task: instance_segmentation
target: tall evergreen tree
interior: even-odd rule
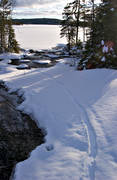
[[[92,22],[93,24],[91,27],[91,32],[89,41],[87,43],[86,50],[87,54],[85,54],[85,58],[79,63],[85,64],[85,67],[88,68],[88,67],[95,68],[100,67],[113,68],[117,68],[117,30],[116,32],[117,26],[117,5],[116,0],[102,0],[100,5],[94,8],[95,12],[95,16]]]
[[[63,18],[61,32],[61,37],[64,37],[64,35],[67,39],[68,45],[67,43],[68,47],[69,52],[71,48],[75,43],[75,37],[76,33],[75,32],[75,28],[74,24],[73,15],[70,4],[66,4],[68,5],[64,8],[63,14]]]
[[[81,25],[81,22],[83,27],[84,24],[81,21],[82,16],[85,16],[85,9],[84,11],[85,0],[74,0],[74,1],[68,4],[67,5],[64,9],[63,16],[62,26],[61,33],[62,36],[66,36],[67,38],[68,44],[70,45],[69,48],[71,47],[71,44],[74,44],[74,46],[78,46],[80,45],[81,47],[81,43],[79,39],[79,29]],[[84,33],[85,35],[85,30]]]
[[[1,54],[3,52],[17,52],[19,51],[19,47],[18,44],[15,39],[15,35],[14,31],[12,27],[12,22],[11,18],[12,6],[13,0],[1,0],[0,3],[0,50]],[[12,37],[12,41],[8,41],[11,39]],[[12,48],[8,48],[11,46],[12,46]],[[13,45],[14,43],[14,47]]]
[[[104,40],[107,41],[113,41],[114,45],[114,47],[113,47],[117,54],[117,1],[115,0],[102,0],[102,6],[103,16],[102,20],[103,26],[103,32]]]
[[[11,19],[9,19],[8,24],[8,30],[7,28],[8,36],[8,51],[11,52],[19,53],[19,47],[18,43],[15,38],[15,33],[13,28],[12,27],[12,23]]]
[[[95,34],[96,39],[95,42],[95,51],[97,56],[95,56],[95,59],[98,60],[98,66],[110,68],[117,68],[117,57],[116,59],[117,53],[117,30],[116,32],[117,24],[117,8],[116,1],[114,0],[102,0],[102,2],[98,8],[97,7],[97,11],[95,23],[96,23]]]
[[[82,23],[83,27],[83,43],[85,43],[86,31],[85,32],[86,20],[86,7],[85,0],[83,0],[84,5],[83,3],[82,13],[83,25]]]
[[[77,46],[78,42],[79,31],[80,21],[80,14],[81,4],[81,0],[76,0],[71,3],[72,7],[73,14],[75,18],[74,20],[75,20],[76,34],[76,42],[75,42]]]
[[[1,20],[0,25],[0,42],[1,46],[0,47],[0,51],[3,52],[6,50],[7,45],[6,41],[6,37],[7,31],[6,33],[7,28],[6,30],[7,17],[9,16],[10,12],[10,5],[7,0],[1,0],[0,3],[0,22]]]

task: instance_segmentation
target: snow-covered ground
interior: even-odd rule
[[[117,178],[117,123],[117,70],[100,69],[79,71],[75,71],[74,68],[65,63],[67,59],[62,59],[54,67],[42,69],[18,70],[13,66],[7,64],[8,60],[6,56],[6,60],[0,62],[0,80],[4,80],[10,88],[10,91],[14,91],[20,88],[24,93],[25,100],[18,108],[33,116],[37,123],[47,131],[46,143],[38,147],[33,151],[28,159],[16,165],[16,167],[14,180],[116,180]]]
[[[65,36],[64,38],[60,38],[60,30],[61,30],[60,26],[56,25],[14,25],[15,35],[16,33],[16,38],[21,47],[25,49],[32,49],[36,50],[45,49],[49,49],[56,46],[58,44],[66,44],[67,42]],[[83,40],[83,31],[81,27],[79,30],[79,39],[80,37],[82,42]]]
[[[60,26],[56,25],[19,25],[15,25],[14,27],[16,35],[16,38],[21,47],[25,49],[36,49],[34,50],[46,49],[54,47],[58,44],[64,44],[66,43],[66,39],[64,38],[60,38]]]

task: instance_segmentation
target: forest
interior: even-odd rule
[[[76,47],[76,50],[80,48],[80,51],[78,51],[78,55],[81,59],[77,69],[81,70],[84,69],[101,68],[105,67],[106,68],[117,68],[117,31],[116,33],[117,25],[117,5],[116,0],[102,0],[98,4],[96,0],[76,0],[66,5],[64,9],[63,15],[63,19],[61,33],[61,37],[65,36],[67,39],[68,44],[67,44],[69,53],[72,53],[72,49],[75,49],[72,47]],[[83,42],[80,41],[79,36],[79,30],[82,25],[83,29]]]

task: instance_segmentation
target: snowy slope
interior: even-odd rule
[[[46,139],[46,143],[36,148],[31,154],[30,158],[18,164],[17,165],[14,180],[89,180],[117,180],[117,143],[116,141],[117,133],[116,129],[117,125],[117,72],[113,70],[100,69],[83,71],[77,71],[65,64],[65,60],[61,60],[56,66],[50,68],[42,69],[25,70],[19,71],[14,68],[16,66],[9,66],[2,61],[0,64],[1,69],[0,72],[0,79],[6,81],[12,92],[20,88],[24,91],[25,100],[18,108],[32,115],[40,126],[46,129],[47,133]]]

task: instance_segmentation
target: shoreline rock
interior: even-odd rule
[[[23,97],[18,97],[17,92],[12,94],[8,94],[8,89],[4,84],[3,82],[0,82],[0,179],[3,180],[7,180],[11,179],[12,172],[17,163],[23,161],[29,157],[31,151],[35,149],[36,147],[45,142],[44,137],[46,134],[39,128],[34,120],[28,115],[23,113],[18,110],[17,109],[18,104],[19,104],[23,101]]]

